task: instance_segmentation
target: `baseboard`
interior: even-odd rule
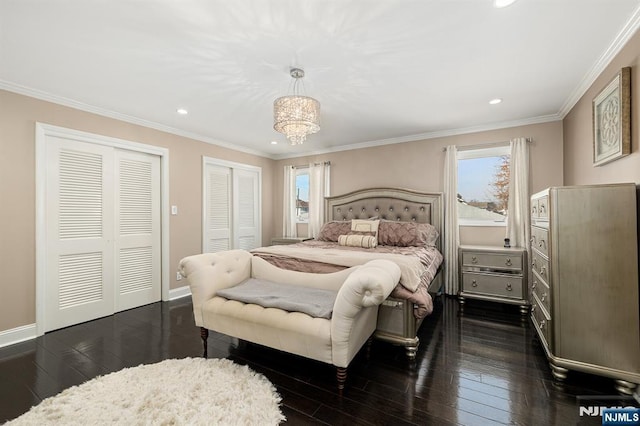
[[[37,334],[36,324],[31,324],[22,326],[0,332],[0,348],[25,341],[36,338]],[[169,290],[169,300],[175,300],[181,298],[191,296],[189,285],[174,289]]]
[[[0,348],[6,346],[7,346],[36,338],[37,336],[36,324],[30,324],[28,325],[22,326],[0,332]]]
[[[189,296],[191,295],[190,288],[188,285],[185,286],[169,290],[169,300],[173,300]]]

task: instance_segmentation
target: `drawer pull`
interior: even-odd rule
[[[471,260],[472,263],[474,264],[478,263],[477,257],[475,256],[473,256]]]
[[[506,288],[507,291],[512,291],[512,285],[511,283],[507,283]]]
[[[539,206],[539,210],[541,214],[546,212],[546,206],[545,204],[542,204]]]
[[[535,257],[532,261],[532,266],[535,267],[537,266],[537,262]]]
[[[506,266],[512,266],[512,262],[510,258],[507,258],[506,263],[505,261]]]
[[[546,324],[546,320],[542,320],[540,323],[540,329],[543,330],[545,328]]]
[[[532,290],[533,290],[535,289],[537,285],[537,281],[535,280],[534,279],[532,286]]]
[[[541,302],[544,302],[547,296],[547,295],[546,291],[545,293],[543,293],[541,298]]]
[[[538,245],[541,248],[545,248],[546,250],[546,243],[544,239],[541,239]]]
[[[473,287],[477,287],[478,284],[477,284],[476,280],[472,280],[472,285]]]
[[[537,209],[534,205],[532,208],[532,213],[535,215],[537,213]]]
[[[533,305],[535,306],[532,306],[531,311],[532,314],[536,311],[537,305]]]
[[[542,275],[546,275],[546,270],[545,266],[542,266],[540,269],[541,276]]]

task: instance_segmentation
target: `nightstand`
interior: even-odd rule
[[[529,308],[526,267],[527,263],[526,250],[520,247],[506,248],[498,246],[481,246],[461,245],[459,249],[460,284],[459,301],[463,307],[466,298],[470,298],[519,305],[522,315],[527,315]]]
[[[310,240],[314,239],[310,237],[273,237],[271,240],[271,245],[284,245],[293,244],[309,240]]]

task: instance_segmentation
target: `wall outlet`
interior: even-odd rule
[[[178,281],[182,280],[183,277],[179,271],[176,274],[176,280]]]

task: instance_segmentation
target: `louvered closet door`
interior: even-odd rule
[[[47,187],[46,192],[47,238],[45,308],[46,316],[45,331],[51,330],[112,314],[114,305],[113,246],[114,218],[112,213],[113,205],[113,149],[106,147],[51,137],[47,141]]]
[[[204,224],[204,242],[203,246],[204,252],[215,252],[227,250],[233,248],[231,226],[232,190],[231,168],[208,164],[205,166],[204,193],[204,212],[205,217]]]
[[[259,174],[255,171],[239,169],[233,169],[234,194],[238,194],[234,197],[234,220],[236,227],[234,247],[239,249],[250,250],[260,246],[259,227]]]
[[[160,160],[158,156],[135,152],[115,150],[115,232],[115,275],[116,279],[115,308],[116,312],[159,301],[161,297],[160,272]]]

